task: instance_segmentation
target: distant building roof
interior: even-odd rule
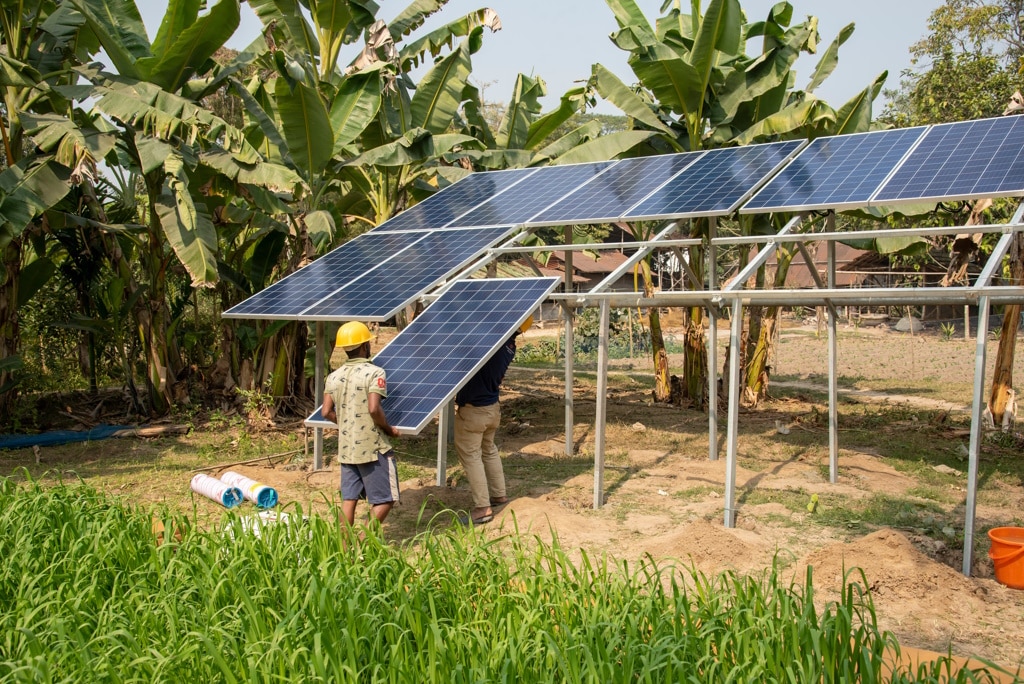
[[[592,255],[579,252],[573,253],[573,269],[579,273],[588,274],[607,274],[612,272],[626,261],[629,257],[619,252],[607,251],[609,252],[600,252],[596,261]],[[549,268],[556,265],[561,271],[564,267],[565,250],[552,251],[548,264]]]

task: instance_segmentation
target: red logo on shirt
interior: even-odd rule
[[[377,380],[377,384],[379,388],[385,388],[386,386],[386,382],[384,378],[378,378]]]

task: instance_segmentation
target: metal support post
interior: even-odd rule
[[[564,350],[565,366],[565,441],[564,452],[566,456],[571,457],[574,453],[574,399],[573,395],[574,379],[574,309],[567,301],[564,306],[565,326],[565,346]],[[563,288],[566,295],[572,294],[574,290],[573,281],[573,250],[566,250],[564,263],[565,267],[564,282]],[[572,241],[572,231],[571,226],[565,226],[564,240],[566,245],[570,245]]]
[[[453,427],[454,409],[454,401],[451,401],[441,408],[438,414],[438,435],[436,481],[436,486],[443,488],[446,484],[447,455],[449,440],[449,433]]]
[[[986,348],[989,320],[989,299],[982,296],[979,300],[978,315],[978,325],[976,335],[976,356],[969,450],[969,460],[965,514],[963,560],[962,572],[966,576],[971,576],[978,472],[982,432],[982,416],[985,403],[984,393],[986,362]]]
[[[323,398],[325,378],[324,373],[325,343],[325,327],[323,322],[315,322],[315,344],[316,348],[315,357],[314,390],[314,406],[320,405]],[[313,466],[314,470],[321,470],[324,465],[323,451],[324,441],[324,433],[323,428],[317,426],[314,430],[314,461]]]
[[[729,389],[727,448],[727,455],[725,479],[725,501],[724,524],[726,528],[733,528],[735,524],[735,512],[736,498],[735,485],[737,458],[738,418],[740,395],[740,354],[738,353],[742,328],[743,306],[738,298],[732,301],[730,346]]]
[[[610,317],[610,306],[607,300],[601,302],[600,313],[600,325],[597,367],[597,381],[595,415],[595,452],[594,475],[594,509],[600,509],[603,505],[604,471],[605,455],[605,435],[607,404],[608,346],[608,336]]]
[[[838,398],[837,373],[837,314],[836,309],[828,300],[827,314],[829,323],[828,327],[829,361],[829,448],[830,482],[835,485],[838,479]],[[829,241],[827,245],[827,279],[828,289],[833,290],[836,286],[836,253],[835,242]],[[833,230],[834,218],[833,213],[829,217],[829,229]]]
[[[709,322],[707,348],[708,362],[708,424],[709,446],[709,460],[714,461],[718,459],[718,373],[717,369],[718,347],[717,343],[718,319],[714,307],[708,307]],[[707,266],[706,266],[708,289],[713,291],[717,289],[717,248],[714,241],[717,233],[717,218],[712,216],[709,220],[709,242],[707,250]]]

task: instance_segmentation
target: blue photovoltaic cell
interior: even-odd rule
[[[485,202],[477,208],[453,222],[452,227],[522,224],[616,162],[593,163],[540,168],[520,183]]]
[[[803,144],[802,140],[781,142],[732,148],[722,148],[709,151],[649,197],[627,211],[624,220],[632,220],[720,215],[731,213],[741,201]]]
[[[798,156],[770,181],[740,210],[745,213],[866,206],[870,198],[924,132],[927,127],[917,127],[820,138],[814,140]]]
[[[437,229],[449,224],[454,219],[472,209],[513,184],[534,173],[535,169],[516,169],[512,170],[474,173],[431,196],[375,228],[373,232],[384,232]],[[498,224],[492,223],[487,225],[492,226]]]
[[[558,278],[532,278],[528,279],[484,279],[459,281],[433,303],[373,359],[387,372],[388,395],[382,404],[390,423],[407,432],[417,433],[478,369],[544,299],[558,283]]]
[[[530,219],[529,223],[539,225],[543,224],[562,225],[576,223],[615,221],[625,214],[626,210],[635,205],[701,156],[702,152],[693,152],[622,160],[613,167],[595,178],[546,210]]]
[[[510,226],[432,232],[384,264],[338,290],[303,312],[302,319],[345,320],[386,320],[403,306],[481,254],[496,241],[510,233]]]
[[[319,259],[268,287],[225,312],[224,317],[253,318],[297,318],[301,312],[321,299],[329,293],[341,287],[410,245],[423,238],[423,233],[391,234],[367,233],[347,242]]]
[[[900,201],[945,200],[1018,195],[1024,193],[1024,119],[1020,115],[1000,118],[936,125],[929,129],[919,144],[871,201],[875,204]]]

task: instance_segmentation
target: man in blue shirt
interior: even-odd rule
[[[471,520],[475,525],[493,521],[493,506],[499,506],[508,502],[502,465],[494,438],[500,423],[500,409],[499,394],[500,386],[516,351],[516,337],[529,329],[533,320],[531,315],[516,332],[505,342],[456,395],[457,412],[454,420],[456,452],[470,486],[473,498]]]

